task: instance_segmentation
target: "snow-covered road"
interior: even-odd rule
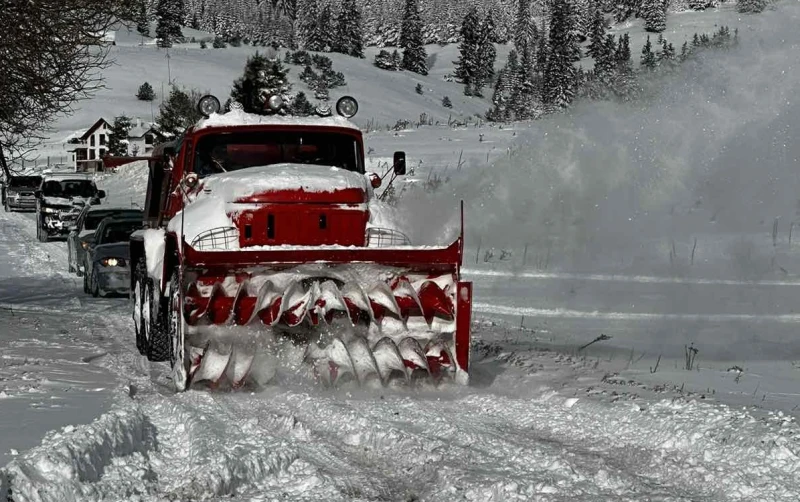
[[[472,386],[441,389],[353,389],[325,390],[293,374],[281,374],[277,384],[256,393],[221,394],[197,390],[174,396],[169,389],[166,365],[145,363],[135,350],[126,299],[94,299],[81,295],[79,281],[65,274],[65,243],[35,243],[32,220],[26,215],[1,214],[0,226],[3,260],[0,270],[0,397],[0,452],[9,463],[0,472],[0,501],[10,492],[13,501],[176,500],[701,500],[798,500],[800,496],[800,431],[792,419],[774,414],[757,415],[703,399],[699,395],[642,384],[627,392],[608,377],[615,363],[535,349],[531,331],[483,327],[477,331]]]

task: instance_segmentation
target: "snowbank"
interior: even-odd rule
[[[27,452],[8,464],[0,473],[0,499],[9,498],[13,492],[13,501],[58,502],[77,501],[95,498],[95,488],[93,484],[101,479],[115,458],[140,454],[145,456],[156,446],[155,429],[135,403],[126,397],[124,401],[112,411],[101,416],[90,424],[81,426],[66,426],[61,431],[51,433],[43,440],[42,445]]]

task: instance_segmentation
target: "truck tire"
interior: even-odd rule
[[[146,273],[141,282],[142,282],[144,289],[142,310],[145,322],[142,324],[145,330],[146,346],[146,353],[148,360],[155,362],[160,362],[169,361],[171,348],[171,341],[168,336],[165,319],[165,310],[159,288],[155,284],[153,280]]]
[[[143,296],[145,289],[143,282],[143,278],[147,278],[147,272],[144,260],[142,259],[136,265],[134,272],[134,281],[133,288],[131,293],[133,302],[132,309],[132,315],[134,322],[137,349],[141,355],[147,355],[147,347],[146,334],[144,330],[144,317],[142,309],[143,305]]]
[[[171,368],[171,376],[173,383],[173,387],[176,392],[182,392],[186,390],[188,385],[188,378],[189,370],[187,362],[187,356],[184,343],[182,321],[180,317],[183,311],[183,307],[180,303],[180,284],[178,270],[176,269],[173,273],[169,286],[167,318],[167,332],[170,343],[170,349],[169,360]]]
[[[48,235],[47,230],[43,228],[43,222],[41,217],[37,217],[37,237],[40,242],[48,242]]]
[[[87,273],[86,272],[83,276],[83,290],[85,294],[89,294],[90,292],[89,281],[89,277]],[[84,266],[86,270],[87,269],[85,264]]]
[[[91,294],[95,299],[103,293],[99,285],[99,281],[96,270],[94,267],[91,275],[90,286],[90,290]]]

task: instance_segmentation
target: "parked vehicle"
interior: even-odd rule
[[[35,191],[40,187],[42,176],[12,176],[2,184],[2,203],[6,212],[17,211],[36,211],[36,202]]]
[[[100,204],[100,200],[106,196],[104,190],[98,190],[93,180],[87,176],[78,174],[52,174],[43,176],[40,188],[34,192],[37,199],[37,236],[40,242],[45,242],[54,236],[65,236],[74,224],[84,206]]]
[[[143,215],[142,210],[120,207],[96,206],[85,206],[67,237],[68,255],[68,269],[70,273],[76,273],[78,277],[83,276],[84,269],[85,253],[91,243],[95,231],[102,220],[108,217],[131,218],[141,219]]]
[[[96,229],[86,251],[84,261],[84,292],[89,293],[94,297],[104,296],[108,293],[127,294],[130,286],[129,247],[129,241],[132,233],[142,227],[142,218],[120,218],[111,216],[102,220]]]

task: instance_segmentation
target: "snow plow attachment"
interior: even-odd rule
[[[468,383],[472,284],[460,280],[462,238],[449,246],[418,248],[407,246],[395,248],[307,247],[283,249],[222,251],[199,251],[184,243],[183,266],[182,277],[173,279],[181,288],[170,286],[174,360],[173,373],[178,390],[194,385],[237,388],[250,384],[263,385],[274,376],[276,366],[289,362],[308,370],[325,385],[335,386],[347,381],[363,385],[381,385],[452,381],[463,384]]]

